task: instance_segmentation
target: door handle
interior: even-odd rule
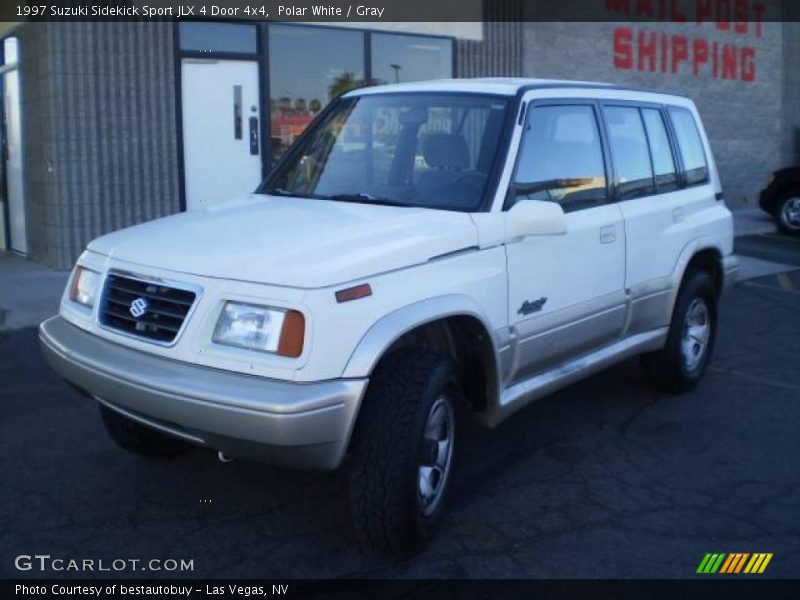
[[[249,130],[250,152],[251,155],[259,155],[259,145],[258,122],[258,118],[252,115],[249,119]]]
[[[600,228],[600,241],[602,244],[613,243],[616,239],[616,227],[613,225],[608,225]]]
[[[672,210],[673,222],[677,223],[681,222],[685,220],[685,213],[682,207],[678,207]]]

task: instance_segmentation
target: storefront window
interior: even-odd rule
[[[432,37],[374,33],[371,37],[372,77],[377,83],[397,83],[444,78],[450,78],[453,74],[453,55],[452,40]]]
[[[293,141],[307,126],[318,112],[334,98],[351,89],[364,85],[364,33],[356,31],[289,25],[271,25],[269,29],[270,114],[271,134],[271,163],[275,163]]]
[[[256,26],[247,24],[218,23],[210,22],[186,22],[180,24],[180,48],[185,51],[205,52],[240,53],[255,54],[257,50],[256,33]]]

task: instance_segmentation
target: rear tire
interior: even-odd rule
[[[457,441],[456,413],[459,395],[454,368],[450,360],[438,354],[422,349],[403,349],[390,354],[376,368],[360,410],[352,445],[353,456],[350,473],[350,502],[354,525],[360,544],[385,553],[408,555],[420,550],[440,526],[453,474]]]
[[[675,304],[665,347],[661,350],[643,355],[641,359],[645,373],[658,388],[673,393],[680,393],[688,391],[695,387],[702,377],[710,361],[716,337],[717,315],[717,295],[713,280],[707,271],[691,270],[686,275]]]
[[[114,442],[121,448],[133,454],[149,458],[166,459],[175,458],[191,449],[192,445],[138,423],[105,406],[100,405],[100,412],[106,430]]]

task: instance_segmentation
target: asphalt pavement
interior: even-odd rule
[[[624,577],[695,577],[695,570],[706,552],[767,552],[775,554],[763,577],[800,577],[800,351],[800,239],[770,233],[737,238],[738,253],[799,268],[741,282],[722,301],[717,349],[706,377],[694,392],[673,398],[651,390],[633,359],[537,402],[493,431],[471,431],[462,453],[450,514],[439,535],[421,555],[400,562],[358,551],[348,519],[343,473],[323,474],[283,471],[248,462],[219,463],[211,452],[200,450],[170,462],[149,462],[122,452],[105,436],[95,405],[75,393],[42,363],[34,329],[0,330],[0,577],[84,577],[93,573],[16,570],[14,558],[35,553],[70,559],[192,559],[193,572],[124,570],[93,575],[298,578],[355,577]]]

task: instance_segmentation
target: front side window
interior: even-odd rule
[[[570,209],[597,203],[607,198],[606,181],[602,149],[597,122],[593,108],[587,105],[559,106],[537,106],[530,111],[522,141],[512,191],[513,201],[529,199],[555,201]]]
[[[274,172],[263,188],[266,193],[369,203],[468,211],[478,209],[486,191],[490,173],[497,158],[508,102],[506,98],[457,94],[428,94],[399,93],[367,95],[342,99],[309,133]]]
[[[684,108],[670,107],[669,112],[673,125],[679,148],[683,161],[687,185],[693,185],[703,183],[708,180],[708,168],[701,138],[692,112]]]
[[[642,119],[638,107],[606,106],[604,110],[617,183],[617,192],[620,199],[630,199],[654,193],[654,181],[647,139]]]

